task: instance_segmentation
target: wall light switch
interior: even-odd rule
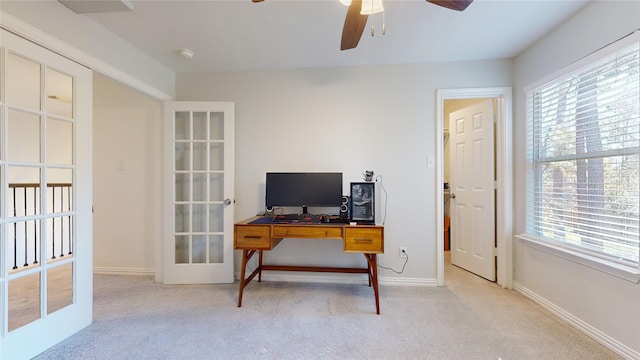
[[[117,170],[122,171],[126,170],[125,169],[125,162],[124,160],[120,160],[118,161]]]

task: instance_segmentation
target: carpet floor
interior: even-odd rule
[[[37,360],[71,359],[226,359],[520,359],[620,359],[616,354],[515,292],[500,287],[447,263],[445,270],[445,287],[380,286],[381,315],[376,315],[372,289],[364,285],[323,284],[275,282],[251,283],[245,290],[242,308],[236,308],[238,284],[222,285],[166,285],[155,283],[151,277],[96,275],[94,281],[94,320],[93,324],[36,357]]]

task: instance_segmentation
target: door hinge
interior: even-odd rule
[[[498,255],[498,251],[497,247],[494,247],[493,250],[493,256],[497,257]]]

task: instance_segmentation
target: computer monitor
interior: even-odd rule
[[[342,199],[342,173],[310,172],[266,172],[266,191],[265,204],[267,209],[275,207],[302,207],[304,213],[307,206],[322,207],[340,207]]]

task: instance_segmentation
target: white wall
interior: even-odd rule
[[[402,65],[349,68],[332,68],[193,74],[179,74],[176,79],[176,96],[178,100],[215,100],[236,102],[236,148],[235,214],[237,221],[251,216],[264,209],[264,184],[266,171],[338,171],[344,174],[344,189],[352,181],[361,181],[363,171],[370,169],[381,175],[388,194],[387,214],[385,228],[385,254],[378,259],[382,264],[400,270],[402,262],[398,255],[398,247],[407,245],[410,260],[403,275],[397,275],[387,270],[381,270],[382,280],[436,284],[436,200],[435,169],[427,168],[427,156],[435,156],[436,132],[436,89],[445,88],[509,86],[511,70],[509,60],[438,64]],[[268,262],[279,262],[349,266],[363,263],[365,258],[342,253],[342,243],[324,240],[286,241],[268,255]]]
[[[515,281],[520,289],[540,302],[547,302],[550,308],[569,320],[573,320],[595,336],[629,357],[640,357],[640,285],[624,280],[558,257],[516,241],[515,246]],[[640,1],[596,1],[520,55],[514,60],[515,99],[516,119],[514,128],[515,166],[515,235],[525,231],[525,146],[524,87],[562,68],[640,27]]]
[[[161,176],[162,156],[161,144],[163,104],[126,86],[101,77],[94,77],[94,84],[94,235],[94,268],[96,272],[153,274],[155,270],[157,248],[161,230],[160,213],[162,203],[161,188]]]

